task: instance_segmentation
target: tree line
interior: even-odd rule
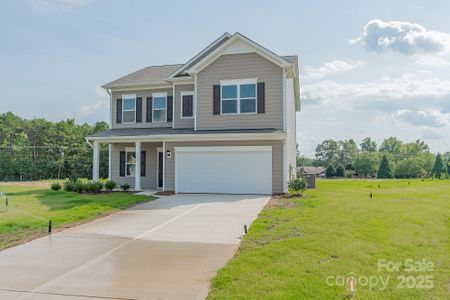
[[[41,118],[37,118],[29,120],[20,117],[10,112],[0,114],[0,181],[16,181],[91,177],[92,170],[92,150],[86,142],[85,137],[96,132],[108,129],[108,124],[104,122],[98,122],[92,125],[86,124],[78,124],[72,119],[56,122],[51,122]],[[102,146],[100,157],[100,175],[105,178],[108,174],[108,151],[107,146]]]
[[[450,173],[450,152],[436,155],[430,152],[429,146],[423,141],[419,140],[406,143],[395,137],[390,137],[386,139],[378,146],[376,142],[372,138],[366,137],[358,146],[353,139],[336,141],[332,139],[324,140],[321,144],[317,145],[314,159],[299,157],[297,163],[300,166],[321,166],[327,168],[326,172],[327,176],[348,177],[354,176],[365,177],[392,178],[448,177]]]

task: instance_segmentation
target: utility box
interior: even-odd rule
[[[316,174],[305,174],[304,176],[307,187],[307,188],[311,189],[315,189],[316,185]]]

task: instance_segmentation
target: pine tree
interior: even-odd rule
[[[438,153],[436,156],[435,162],[432,171],[432,175],[440,179],[444,169],[444,167],[441,154]]]
[[[338,177],[344,177],[345,173],[344,168],[340,165],[336,168],[336,173],[334,174]]]
[[[331,178],[331,177],[335,176],[335,170],[333,166],[333,165],[330,164],[327,168],[326,171],[326,176],[327,178]]]
[[[386,155],[383,155],[378,171],[378,173],[377,177],[380,178],[393,178],[393,173],[391,167],[390,167],[388,159]]]

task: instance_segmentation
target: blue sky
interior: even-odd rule
[[[74,118],[79,122],[91,122],[108,119],[108,98],[98,86],[147,65],[183,63],[223,33],[238,31],[280,55],[298,54],[300,61],[303,110],[298,115],[297,135],[301,151],[309,156],[313,155],[315,146],[325,138],[343,139],[354,138],[358,143],[368,135],[380,142],[386,137],[396,136],[407,141],[424,138],[434,152],[450,150],[450,34],[450,1],[185,1],[17,0],[1,2],[0,37],[0,87],[2,94],[0,101],[0,112],[11,111],[26,118],[41,117],[52,120]]]

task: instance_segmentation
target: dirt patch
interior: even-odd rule
[[[0,186],[14,186],[33,187],[50,187],[51,183],[52,182],[42,181],[24,181],[22,182],[12,181],[10,182],[0,182]]]
[[[287,197],[283,195],[273,195],[269,200],[267,207],[273,207],[288,208],[292,208],[297,206],[292,202],[292,199],[295,197]]]
[[[157,195],[166,196],[172,195],[176,194],[172,191],[161,191],[156,193],[153,195]]]

